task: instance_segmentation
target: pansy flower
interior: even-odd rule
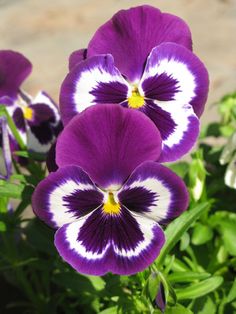
[[[12,160],[11,156],[10,145],[9,136],[7,128],[7,122],[5,117],[0,117],[0,179],[7,179],[10,177],[12,170]]]
[[[58,229],[55,235],[55,245],[61,257],[79,272],[94,275],[103,275],[108,272],[122,275],[135,273],[141,271],[152,263],[158,255],[164,243],[164,233],[159,224],[167,223],[186,209],[188,202],[188,196],[186,188],[182,180],[170,170],[154,161],[161,152],[161,140],[159,132],[155,125],[144,115],[138,111],[123,108],[114,104],[103,104],[89,108],[74,118],[59,135],[56,146],[56,159],[59,169],[52,173],[37,186],[33,196],[33,208],[36,215],[50,226]]]
[[[208,74],[203,64],[191,51],[191,38],[189,30],[185,23],[173,15],[162,13],[158,10],[149,6],[142,6],[128,10],[120,11],[109,21],[99,28],[90,42],[86,53],[87,59],[81,61],[86,54],[82,51],[77,51],[71,57],[71,70],[65,79],[61,87],[60,104],[63,123],[68,123],[73,116],[89,106],[101,103],[116,103],[128,108],[136,109],[144,113],[155,123],[161,134],[163,147],[159,162],[176,160],[189,151],[196,141],[199,131],[199,122],[198,117],[202,114],[208,91]]]
[[[61,127],[60,118],[56,104],[53,101],[45,92],[41,91],[33,98],[25,93],[21,88],[21,85],[31,72],[32,66],[28,59],[27,59],[20,53],[8,50],[0,50],[0,104],[5,105],[15,124],[22,138],[22,139],[30,150],[40,153],[46,153],[49,149],[58,132]],[[9,129],[12,150],[16,150],[19,148]]]

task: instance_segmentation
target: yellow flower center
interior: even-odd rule
[[[22,107],[24,118],[27,120],[32,120],[33,116],[33,110],[30,108],[25,106],[23,107]]]
[[[104,204],[103,207],[103,211],[107,214],[114,214],[116,215],[120,213],[120,205],[114,198],[114,194],[112,192],[108,192],[108,196],[107,200]]]
[[[134,87],[133,92],[132,90],[132,94],[128,99],[128,103],[129,107],[137,109],[138,108],[142,107],[144,105],[145,101],[143,96],[141,96],[139,92],[137,87]]]

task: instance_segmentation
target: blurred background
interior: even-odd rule
[[[0,0],[0,49],[10,49],[19,51],[29,58],[33,64],[33,73],[28,79],[24,86],[27,92],[34,94],[40,89],[45,89],[57,102],[61,83],[67,72],[68,57],[72,51],[85,47],[98,27],[111,17],[114,13],[120,9],[144,4],[144,1],[118,0],[39,0]],[[202,59],[209,71],[211,84],[207,108],[204,114],[203,122],[215,120],[217,116],[216,109],[212,105],[226,93],[236,90],[236,0],[150,0],[145,3],[158,7],[163,11],[172,13],[184,19],[191,28],[195,53]]]

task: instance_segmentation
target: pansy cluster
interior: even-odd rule
[[[53,171],[37,187],[33,195],[32,203],[35,214],[48,225],[57,229],[55,236],[55,245],[61,257],[80,273],[95,275],[103,275],[109,272],[124,275],[133,274],[146,268],[157,258],[165,241],[165,237],[161,225],[165,225],[182,213],[188,207],[188,193],[184,182],[172,171],[160,163],[178,160],[193,147],[199,132],[199,118],[203,111],[208,91],[208,74],[203,64],[192,51],[192,43],[190,30],[184,21],[173,15],[161,12],[155,8],[145,5],[118,12],[107,22],[98,29],[90,41],[87,48],[73,52],[69,60],[69,72],[62,84],[60,96],[60,111],[64,129],[58,137],[55,147],[55,157]],[[53,129],[58,120],[44,93],[40,95],[40,100],[29,100],[18,87],[29,72],[29,66],[26,61],[25,70],[16,81],[13,96],[12,107],[16,106],[15,98],[19,97],[28,103],[26,108],[17,102],[17,110],[21,112],[25,127],[31,135],[33,127],[45,122],[45,117],[50,117],[46,104],[54,113],[49,127]]]
[[[12,119],[23,142],[30,151],[43,154],[47,153],[56,137],[61,129],[61,121],[57,105],[54,102],[44,91],[40,91],[35,97],[28,95],[21,87],[22,84],[32,71],[32,65],[29,60],[19,53],[11,50],[0,50],[0,105],[4,105]],[[19,146],[9,127],[3,122],[1,124],[1,135],[0,148],[3,153],[4,160],[1,161],[0,170],[3,177],[8,178],[10,174],[10,154],[8,153],[9,149],[14,152],[19,150]]]

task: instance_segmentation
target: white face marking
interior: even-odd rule
[[[192,117],[197,118],[195,114],[191,105],[181,105],[173,101],[163,102],[157,101],[153,102],[158,105],[162,110],[168,112],[175,123],[176,125],[175,129],[170,134],[164,141],[163,139],[163,144],[169,147],[171,147],[180,143],[180,142],[183,138],[186,131],[191,127],[190,124],[190,120],[188,120]]]
[[[171,59],[170,60],[166,59],[161,59],[159,63],[154,66],[149,66],[147,70],[144,73],[139,85],[139,90],[145,93],[142,88],[142,84],[144,80],[150,77],[164,73],[178,81],[177,86],[179,87],[179,91],[174,94],[174,100],[180,104],[185,105],[189,104],[196,95],[195,91],[196,85],[195,78],[194,76],[187,66],[187,65],[177,60]]]
[[[92,68],[88,70],[81,72],[79,78],[75,84],[75,91],[73,96],[73,100],[76,105],[77,112],[81,112],[85,109],[94,104],[95,98],[91,93],[92,90],[99,86],[100,83],[106,83],[119,82],[127,86],[130,90],[130,87],[126,81],[121,75],[115,74],[111,74],[101,67],[99,68]],[[128,96],[124,95],[124,99]]]
[[[76,191],[81,190],[81,191],[94,189],[93,185],[87,184],[75,183],[75,182],[71,180],[67,180],[67,181],[55,188],[49,197],[49,202],[48,207],[49,211],[52,215],[52,219],[55,224],[59,227],[63,226],[65,224],[73,222],[76,220],[73,213],[68,213],[69,209],[65,204],[65,203],[63,199],[64,197],[72,194]]]
[[[130,185],[124,186],[124,191],[127,187],[131,189],[137,187],[141,187],[147,189],[147,190],[156,194],[156,201],[154,201],[154,205],[149,207],[150,212],[145,213],[141,213],[147,217],[149,217],[157,222],[167,218],[168,214],[169,207],[171,203],[172,195],[170,191],[160,180],[156,180],[155,178],[149,178],[149,179],[137,181],[134,182]]]

